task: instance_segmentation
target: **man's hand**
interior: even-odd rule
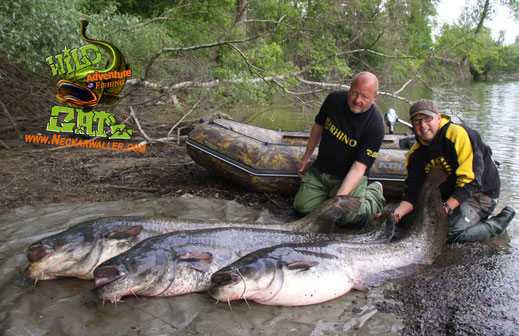
[[[392,217],[396,224],[397,223],[401,220],[401,215],[397,213],[393,212],[391,212],[391,215]],[[381,217],[383,213],[381,212],[380,212],[375,215],[376,218],[380,218]]]
[[[297,173],[300,178],[302,178],[305,172],[310,161],[310,157],[320,142],[323,130],[325,126],[314,123],[309,136],[307,145],[302,159],[299,165]]]
[[[309,158],[304,158],[300,161],[298,169],[298,174],[300,178],[302,178],[307,167],[309,163]]]
[[[410,203],[406,201],[403,201],[398,204],[398,206],[392,211],[391,215],[396,223],[397,223],[406,215],[411,212],[414,208],[414,206]],[[381,213],[377,213],[376,216],[378,218],[383,214]]]

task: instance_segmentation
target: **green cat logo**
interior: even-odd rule
[[[58,82],[57,87],[58,94],[56,95],[57,99],[68,104],[70,107],[80,107],[87,112],[95,106],[101,103],[109,105],[115,104],[120,98],[119,94],[122,90],[126,82],[126,78],[131,76],[131,71],[126,63],[123,55],[117,47],[107,42],[91,39],[86,36],[86,29],[88,25],[88,21],[82,19],[81,37],[87,42],[95,46],[103,49],[110,55],[112,63],[108,66],[108,61],[105,69],[86,67],[74,71]]]

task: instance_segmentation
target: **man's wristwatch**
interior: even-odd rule
[[[451,207],[445,202],[443,205],[444,205],[444,207],[447,211],[447,215],[450,216],[452,215],[453,211]]]

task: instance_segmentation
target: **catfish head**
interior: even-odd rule
[[[287,269],[291,268],[295,265],[290,265],[284,262],[279,258],[266,254],[252,253],[248,255],[214,273],[211,277],[211,287],[208,292],[212,297],[220,301],[230,301],[244,299],[249,299],[260,302],[269,300],[276,296],[283,286]]]
[[[212,253],[204,252],[191,252],[182,247],[176,247],[161,243],[161,236],[146,239],[131,249],[102,263],[93,271],[95,286],[91,292],[100,299],[107,300],[113,303],[118,302],[123,297],[128,295],[153,296],[172,296],[192,292],[196,286],[192,283],[197,281],[197,273],[206,273],[212,261]],[[173,287],[188,287],[191,289],[184,291],[180,288]]]
[[[60,277],[76,277],[82,279],[91,279],[93,269],[101,262],[128,249],[139,241],[137,237],[143,230],[142,225],[128,226],[119,226],[114,223],[101,223],[96,220],[92,220],[74,226],[62,232],[43,239],[32,244],[27,249],[26,254],[30,263],[26,271],[28,277],[38,280],[48,280]]]

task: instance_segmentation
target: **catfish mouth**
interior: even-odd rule
[[[56,95],[57,99],[64,102],[71,103],[82,106],[90,105],[94,105],[98,102],[98,98],[94,91],[89,88],[76,83],[64,80],[60,80],[57,85],[58,94]]]
[[[218,301],[223,300],[228,301],[238,300],[243,299],[246,291],[246,285],[245,280],[240,273],[238,269],[234,270],[228,271],[219,271],[214,273],[211,277],[211,286],[208,291],[208,294]]]
[[[26,256],[29,261],[29,265],[27,267],[24,272],[26,276],[32,279],[37,280],[52,280],[57,278],[57,276],[53,274],[54,269],[50,263],[45,263],[46,260],[49,260],[54,253],[54,249],[43,244],[33,244],[27,248]]]
[[[36,244],[29,246],[29,247],[26,252],[26,255],[28,259],[31,263],[34,263],[43,261],[47,259],[53,254],[54,250],[50,247],[46,246],[42,244]]]
[[[211,277],[211,282],[212,286],[221,286],[229,284],[237,283],[243,279],[240,275],[233,271],[218,271],[220,272],[215,272]]]
[[[115,266],[102,266],[95,269],[94,274],[94,290],[113,282],[121,278],[126,277],[126,273],[121,271]]]

